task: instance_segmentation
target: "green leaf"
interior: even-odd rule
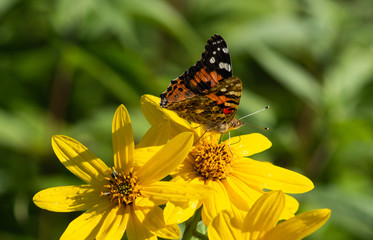
[[[319,109],[321,102],[321,89],[319,84],[316,79],[309,74],[309,73],[293,62],[286,58],[282,56],[277,52],[268,47],[261,43],[257,42],[246,46],[247,47],[250,55],[254,57],[262,67],[266,70],[281,84],[311,107],[315,109]]]

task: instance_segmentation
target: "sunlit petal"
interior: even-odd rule
[[[153,125],[152,125],[142,138],[137,147],[142,148],[150,146],[157,146],[167,144],[168,140],[172,138],[171,133],[170,122],[168,121],[162,121],[157,124]]]
[[[284,168],[278,167],[268,162],[261,162],[257,161],[247,158],[243,158],[235,161],[233,173],[236,177],[249,184],[254,185],[262,189],[281,190],[287,193],[303,193],[312,190],[314,186],[311,180],[304,176],[300,174],[290,170]]]
[[[295,240],[302,239],[307,236],[311,234],[318,229],[329,219],[331,212],[329,209],[319,209],[300,214],[292,218],[282,222],[268,232],[264,235],[263,240],[281,239],[284,240]]]
[[[34,203],[39,207],[50,211],[61,212],[68,212],[86,210],[92,207],[96,204],[105,200],[99,198],[100,193],[97,189],[93,188],[89,185],[81,185],[79,186],[66,186],[49,188],[41,191],[36,194],[33,199]]]
[[[59,159],[65,166],[68,169],[74,174],[85,182],[94,184],[101,183],[105,175],[110,171],[104,162],[103,162],[89,150],[83,145],[79,142],[69,137],[60,135],[52,136],[52,146],[55,153]]]
[[[97,240],[102,240],[106,239],[115,240],[120,240],[122,237],[126,229],[129,217],[129,215],[128,208],[124,208],[116,206],[109,210],[109,211],[96,237]]]
[[[222,211],[213,219],[208,227],[208,236],[210,240],[217,240],[240,239],[244,240],[243,236],[240,230],[237,229],[233,227],[231,223],[231,219],[234,218],[226,211]]]
[[[223,185],[220,181],[211,181],[206,185],[214,188],[217,192],[217,193],[208,198],[204,200],[203,201],[202,218],[203,222],[205,225],[209,225],[209,224],[213,217],[214,217],[220,212],[224,210],[231,210],[231,204],[229,200],[228,195],[224,186]]]
[[[254,186],[249,186],[243,182],[239,179],[232,175],[226,178],[226,180],[222,182],[226,189],[231,202],[237,207],[241,209],[246,209],[246,210],[250,209],[255,202],[264,192],[260,189]]]
[[[164,139],[166,137],[170,139],[182,132],[192,132],[195,136],[195,141],[197,141],[199,135],[195,130],[185,119],[181,118],[174,112],[160,107],[160,98],[150,95],[143,95],[141,98],[141,107],[144,114],[147,119],[152,126],[158,126],[159,133],[154,129],[152,129],[152,134],[156,141],[160,138]],[[149,143],[151,142],[151,136],[145,136]],[[159,144],[165,144],[165,142],[159,142]],[[160,134],[164,136],[157,136]],[[141,146],[145,146],[142,143]],[[163,123],[160,125],[158,124]]]
[[[155,125],[160,122],[166,120],[171,120],[177,124],[184,127],[185,131],[187,131],[191,129],[190,124],[185,120],[181,118],[174,112],[160,107],[160,98],[150,95],[145,94],[141,98],[141,102],[140,100],[142,110],[146,118],[151,125]]]
[[[127,225],[127,231],[126,229],[127,238],[130,240],[156,240],[158,239],[157,236],[152,233],[146,228],[142,222],[140,222],[133,210],[132,210],[130,214],[130,218]]]
[[[249,134],[240,136],[232,137],[230,140],[231,146],[239,155],[240,156],[250,156],[257,153],[261,152],[271,147],[272,143],[266,137],[261,134],[257,133],[251,133],[253,134]]]
[[[144,185],[150,184],[163,178],[169,174],[173,170],[183,161],[188,154],[191,149],[193,141],[193,134],[186,132],[178,135],[172,139],[159,151],[138,170],[136,174],[139,178],[139,182]]]
[[[159,146],[155,146],[138,148],[135,149],[134,158],[134,164],[137,165],[142,166],[145,162],[153,157],[163,146],[163,145]]]
[[[163,210],[159,207],[153,207],[155,208],[146,209],[142,209],[136,210],[135,208],[135,213],[137,218],[149,231],[158,236],[164,238],[170,239],[174,239],[179,238],[181,233],[179,228],[176,224],[170,225],[166,225],[164,221],[163,214]]]
[[[94,239],[97,234],[107,215],[109,211],[114,205],[108,201],[106,204],[100,204],[90,209],[71,222],[63,234],[60,239],[62,240],[79,239]]]
[[[294,217],[294,215],[297,211],[299,207],[299,202],[293,197],[287,194],[285,194],[285,205],[284,210],[282,213],[279,218],[280,220],[284,219],[288,219],[292,217]]]
[[[167,202],[166,206],[164,209],[164,220],[167,225],[174,224],[178,224],[184,222],[190,218],[200,206],[199,201],[190,201],[182,203],[177,203],[175,204],[171,202]]]
[[[259,237],[264,233],[275,226],[278,221],[279,217],[283,210],[285,205],[285,199],[284,194],[280,191],[273,191],[265,194],[257,200],[251,209],[248,213],[245,219],[243,224],[244,232],[251,232],[252,236]]]
[[[112,137],[114,157],[114,165],[116,169],[126,173],[133,165],[133,161],[134,143],[132,127],[130,118],[127,110],[124,105],[120,105],[117,109],[114,116],[112,124]]]
[[[217,192],[213,188],[200,184],[196,184],[173,182],[165,182],[160,181],[143,187],[142,194],[147,197],[148,197],[152,200],[157,201],[163,200],[165,204],[167,201],[178,202],[186,202],[190,200],[194,200],[205,199],[215,194]]]

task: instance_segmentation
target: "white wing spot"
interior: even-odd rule
[[[222,92],[226,92],[228,90],[225,88],[221,88],[220,92],[221,91]]]
[[[222,49],[224,53],[228,53],[228,49],[226,48],[224,48]]]
[[[216,53],[216,51],[213,51],[214,56]]]
[[[220,51],[220,48],[217,48],[218,51]]]
[[[215,63],[215,58],[213,57],[211,57],[209,61],[210,61],[211,64]]]
[[[230,64],[221,62],[219,64],[219,68],[222,69],[226,69],[229,73],[231,71],[231,67]]]

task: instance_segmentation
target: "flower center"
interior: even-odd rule
[[[223,143],[218,144],[205,141],[195,147],[190,153],[194,160],[194,169],[197,173],[205,182],[209,180],[218,180],[225,179],[231,170],[232,164],[232,154],[227,144]]]
[[[112,169],[111,177],[105,177],[105,179],[109,181],[108,185],[103,186],[109,190],[105,192],[101,192],[101,196],[111,196],[111,201],[117,202],[120,207],[123,206],[129,205],[133,203],[137,197],[141,196],[140,187],[137,183],[137,177],[132,175],[131,170],[127,175],[121,172],[121,173],[116,172],[115,168]]]

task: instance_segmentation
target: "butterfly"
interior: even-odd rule
[[[174,111],[181,117],[189,121],[201,124],[208,131],[214,131],[222,134],[234,129],[241,127],[244,123],[235,118],[241,97],[242,87],[242,82],[238,77],[232,76],[232,70],[230,57],[227,44],[221,36],[216,34],[208,40],[200,60],[177,78],[172,80],[168,88],[160,96],[160,106],[167,109]]]

